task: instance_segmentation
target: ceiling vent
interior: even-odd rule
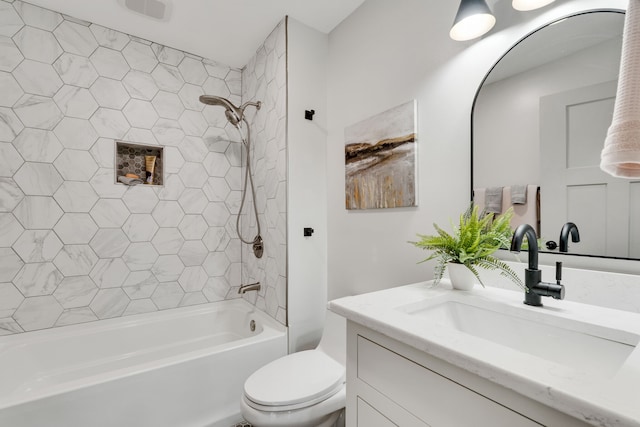
[[[157,0],[124,0],[124,4],[126,8],[137,13],[156,19],[161,20],[168,20],[168,9],[169,9],[167,4]]]

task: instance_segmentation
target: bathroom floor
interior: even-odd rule
[[[249,423],[245,421],[244,421],[237,423],[231,426],[232,427],[251,427],[253,426]]]

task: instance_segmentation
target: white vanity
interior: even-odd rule
[[[635,349],[640,340],[640,314],[603,308],[566,301],[544,300],[544,308],[524,306],[522,292],[476,286],[472,291],[454,291],[443,281],[437,288],[426,282],[331,301],[328,308],[348,319],[347,342],[347,427],[424,426],[438,427],[493,426],[515,427],[524,426],[640,426],[640,350]]]

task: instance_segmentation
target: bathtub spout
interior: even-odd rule
[[[241,285],[239,289],[238,290],[238,294],[243,294],[247,292],[248,291],[259,291],[261,288],[260,282],[256,282],[254,283],[245,285]]]

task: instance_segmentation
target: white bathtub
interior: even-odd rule
[[[70,326],[10,336],[0,337],[0,427],[228,427],[240,418],[239,401],[245,379],[259,367],[286,354],[287,344],[285,328],[243,300],[235,300]],[[256,322],[255,332],[250,330],[251,319]]]

